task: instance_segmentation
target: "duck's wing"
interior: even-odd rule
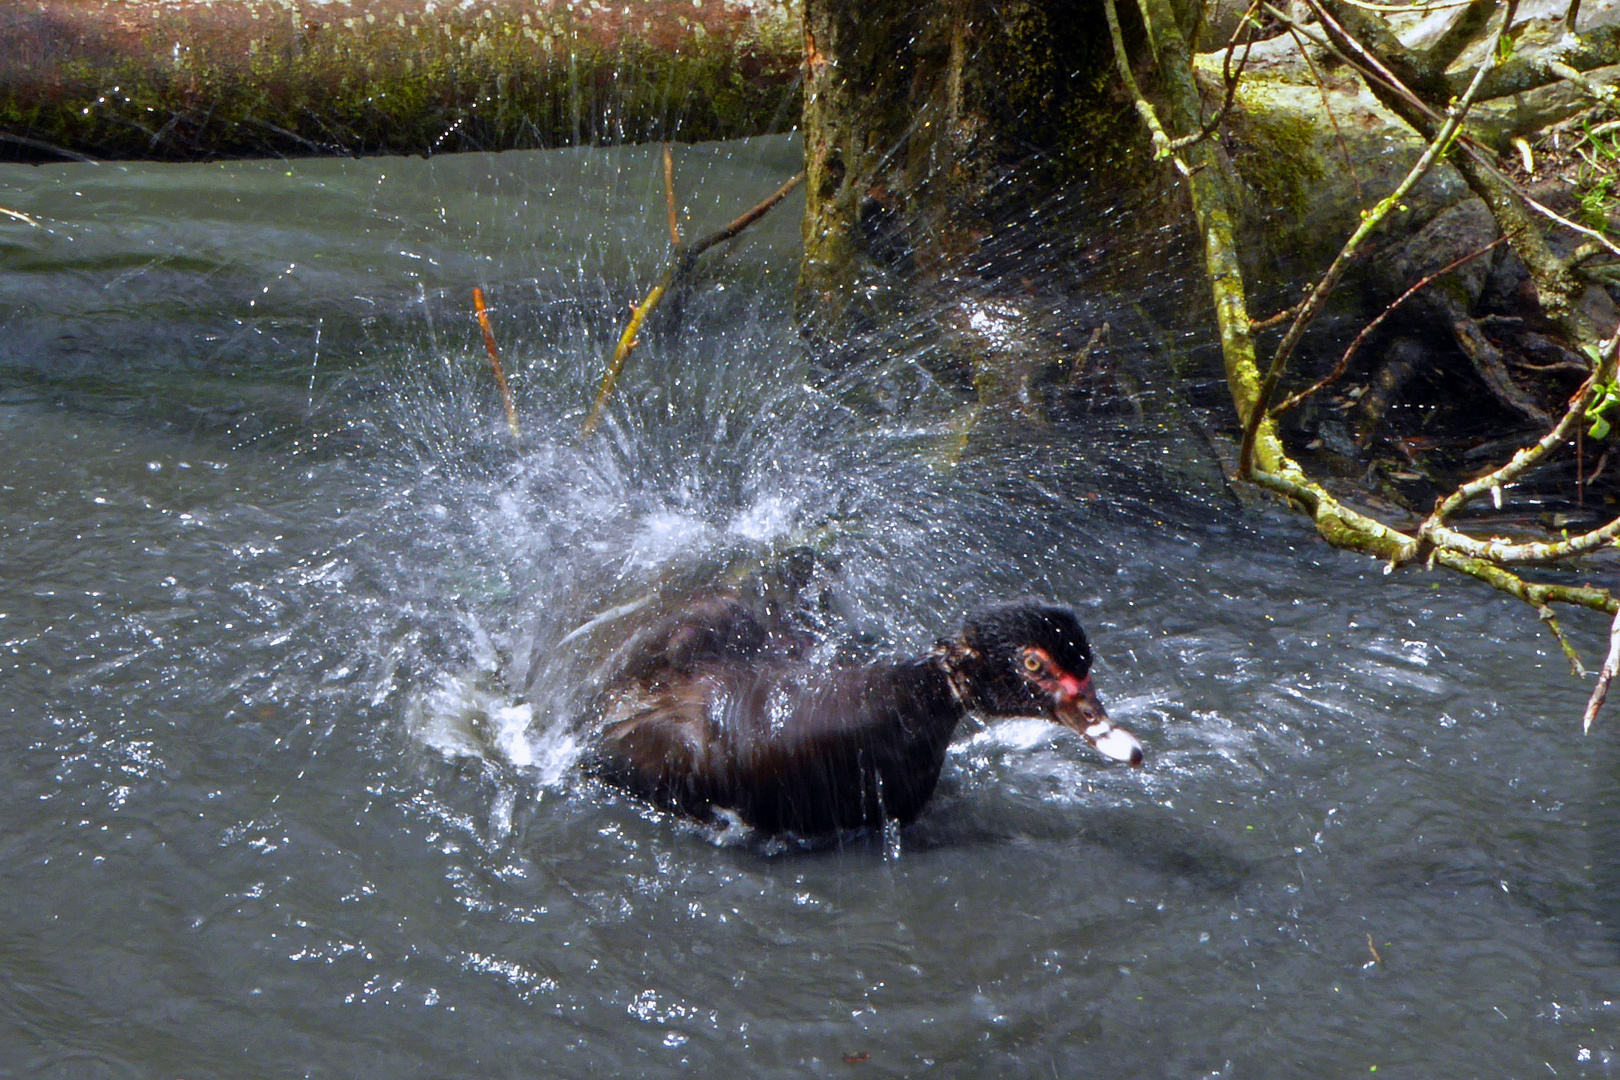
[[[630,688],[616,698],[584,762],[586,772],[661,807],[701,818],[708,818],[715,794],[716,770],[723,757],[713,716],[713,696],[718,690],[711,680],[699,679],[668,684],[646,693]]]
[[[770,641],[769,632],[746,603],[732,594],[714,594],[692,600],[672,615],[636,632],[626,644],[617,670],[608,679],[609,685],[665,685],[690,679],[704,666],[716,664],[747,664],[757,659]]]

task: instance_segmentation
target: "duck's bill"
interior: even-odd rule
[[[1127,763],[1134,767],[1142,765],[1144,756],[1141,744],[1133,734],[1110,721],[1097,695],[1090,675],[1064,686],[1056,698],[1056,717],[1058,722],[1077,732],[1101,754],[1108,759]]]
[[[1083,728],[1080,733],[1104,758],[1127,763],[1134,767],[1142,765],[1144,758],[1142,745],[1134,735],[1106,719],[1100,719]]]

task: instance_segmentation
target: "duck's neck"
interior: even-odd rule
[[[942,677],[960,714],[964,715],[976,707],[976,696],[970,670],[979,658],[978,654],[957,641],[941,640],[925,659]]]

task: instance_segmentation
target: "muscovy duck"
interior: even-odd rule
[[[957,636],[916,659],[831,669],[802,662],[796,643],[771,630],[742,598],[718,594],[699,600],[633,639],[607,693],[604,721],[584,761],[587,772],[669,811],[706,820],[728,811],[760,832],[811,835],[914,821],[932,794],[956,725],[969,711],[994,716],[1042,716],[1078,732],[1106,758],[1140,766],[1144,755],[1137,738],[1109,721],[1091,682],[1091,648],[1073,612],[1033,598],[983,608],[966,617]]]

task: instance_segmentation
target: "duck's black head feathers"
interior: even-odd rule
[[[1024,650],[1033,647],[1042,649],[1058,668],[1080,680],[1087,677],[1093,660],[1088,640],[1075,615],[1067,608],[1034,597],[980,608],[965,618],[951,660],[958,685],[971,688],[970,706],[995,715],[1045,714],[1049,709],[1039,690],[1020,671]]]

